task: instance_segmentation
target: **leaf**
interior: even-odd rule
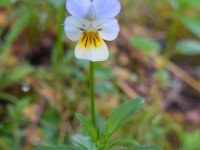
[[[200,19],[196,17],[184,17],[186,16],[182,17],[181,22],[182,20],[183,25],[187,27],[193,34],[200,38]]]
[[[196,8],[200,8],[200,1],[196,0],[164,0],[168,2],[169,2],[176,11],[181,10],[179,9],[185,10],[187,8],[191,7]]]
[[[42,146],[34,148],[34,150],[76,150],[76,149],[70,146],[64,145],[59,145],[55,146]]]
[[[94,141],[97,141],[97,131],[96,130],[90,121],[89,121],[82,115],[78,113],[76,113],[76,118],[80,121],[82,128],[87,134],[91,136]]]
[[[171,4],[174,9],[176,10],[180,8],[180,2],[179,4],[177,0],[166,0],[167,2]]]
[[[98,135],[100,139],[104,136],[105,130],[105,120],[99,115],[97,115],[97,125],[98,131]]]
[[[1,0],[0,2],[0,6],[4,6],[11,5],[13,2],[13,0]]]
[[[9,145],[7,145],[7,143],[3,140],[5,139],[0,139],[0,149],[5,150],[10,150]]]
[[[61,0],[57,1],[53,0],[48,0],[50,4],[53,4],[51,5],[57,8],[61,7],[63,4],[64,6],[65,0]]]
[[[163,150],[160,146],[154,145],[138,145],[128,148],[128,150]]]
[[[159,52],[161,49],[161,47],[159,43],[151,39],[140,37],[134,37],[136,38],[132,38],[131,41],[132,45],[140,49],[145,52]]]
[[[160,68],[156,70],[155,75],[158,81],[164,86],[169,84],[170,79],[169,72],[166,70],[162,68]]]
[[[196,130],[197,131],[188,132],[190,133],[185,132],[184,131],[181,135],[182,149],[185,150],[195,150],[199,149],[200,144],[199,143],[200,135],[200,131]]]
[[[196,0],[181,0],[184,1],[185,4],[189,7],[200,8],[200,1]]]
[[[22,10],[22,14],[16,22],[14,26],[12,28],[8,35],[6,36],[6,40],[4,46],[3,44],[3,48],[2,48],[4,52],[8,50],[12,44],[17,38],[27,25],[29,23],[28,21],[30,18],[30,14],[28,10],[26,8],[23,12]]]
[[[97,150],[94,143],[92,141],[90,137],[79,135],[74,135],[70,138],[72,139],[72,143],[76,148],[76,150]]]
[[[7,101],[11,103],[16,103],[19,99],[11,94],[9,93],[4,92],[0,92],[0,101]]]
[[[130,100],[129,100],[123,104],[112,113],[110,118],[108,120],[106,124],[106,130],[105,137],[105,141],[107,141],[113,133],[125,123],[125,121],[126,121],[132,117],[132,115],[140,109],[144,103],[144,100],[141,98],[136,98],[138,99]]]
[[[132,145],[138,145],[138,142],[132,139],[126,139],[122,138],[124,139],[118,139],[111,142],[110,142],[108,147],[110,147],[108,149],[110,150],[112,148],[119,145],[121,146],[125,146],[128,147]]]
[[[193,40],[182,40],[176,43],[176,51],[182,54],[187,55],[195,55],[200,54],[200,42]]]
[[[5,71],[1,78],[1,82],[5,84],[9,84],[13,82],[13,81],[17,81],[21,80],[28,75],[34,72],[34,70],[30,65],[24,64],[25,65],[21,65],[11,69]]]

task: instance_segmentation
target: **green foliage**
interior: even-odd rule
[[[23,64],[23,65],[15,67],[15,68],[9,70],[5,70],[0,79],[1,83],[7,85],[8,85],[14,82],[18,82],[23,79],[27,76],[34,72],[34,68],[29,65],[25,64]]]
[[[158,143],[167,149],[174,149],[172,142],[167,138],[172,129],[179,136],[180,140],[179,146],[176,150],[197,150],[199,147],[199,131],[183,131],[180,134],[174,126],[175,123],[171,117],[166,119],[166,114],[162,113],[158,114],[158,107],[162,101],[162,90],[149,89],[150,91],[149,105],[145,105],[145,112],[138,113],[123,130],[119,130],[125,122],[130,119],[138,108],[129,106],[134,104],[133,100],[124,104],[114,111],[109,119],[108,114],[109,110],[102,112],[102,116],[98,117],[97,122],[97,132],[86,116],[79,114],[75,114],[80,123],[84,135],[72,136],[74,132],[79,131],[79,126],[75,123],[73,114],[77,110],[87,113],[88,103],[88,62],[74,59],[74,45],[66,39],[63,28],[64,18],[67,16],[66,11],[65,0],[49,0],[43,1],[37,0],[33,1],[27,0],[0,0],[0,24],[5,21],[7,24],[0,27],[0,118],[0,149],[5,150],[21,150],[32,122],[31,118],[34,118],[37,111],[38,101],[41,97],[45,99],[45,108],[30,137],[32,141],[29,144],[27,149],[31,149],[41,143],[46,143],[43,145],[62,144],[68,144],[74,146],[50,146],[36,147],[35,149],[41,150],[61,149],[64,147],[65,149],[88,150],[105,147],[103,150],[132,148],[145,149],[152,148],[152,146],[140,146],[138,142],[145,143]],[[137,48],[146,53],[159,53],[165,57],[168,62],[174,55],[184,54],[188,56],[200,54],[200,22],[199,16],[200,0],[167,0],[163,1],[157,0],[144,1],[138,0],[128,0],[122,3],[124,8],[119,17],[122,28],[134,28],[134,37],[131,41],[133,48]],[[108,63],[97,63],[95,67],[96,71],[95,73],[96,81],[95,90],[98,94],[97,97],[101,99],[106,98],[111,101],[107,95],[116,96],[115,103],[121,102],[120,100],[127,96],[119,90],[118,79],[113,73],[115,67],[114,63],[118,62],[118,55],[115,59],[109,59]],[[35,53],[43,51],[47,48],[40,47],[42,42],[49,42],[49,37],[53,39],[48,50],[51,55],[50,62],[44,65],[32,66],[30,58]],[[158,85],[160,89],[166,89],[171,83],[171,74],[166,70],[162,68],[156,68],[154,77],[159,81]],[[116,55],[123,51],[126,56],[130,54],[125,52],[131,50],[121,43],[124,39],[121,35],[113,47],[124,46],[117,49],[121,52],[116,51]],[[130,59],[126,69],[132,73],[144,71]],[[155,39],[161,39],[162,45],[158,41],[145,37],[156,37]],[[17,62],[9,66],[13,56]],[[30,79],[34,84],[29,85],[25,80]],[[30,89],[26,92],[22,90],[24,85]],[[167,6],[170,4],[174,7],[174,12]],[[140,80],[137,82],[144,81],[144,77],[139,76]],[[108,122],[102,118],[108,117]],[[140,15],[141,5],[143,10]],[[181,128],[181,124],[175,125]],[[36,55],[36,59],[41,59]],[[180,60],[184,60],[183,55]],[[166,1],[170,3],[166,5]],[[4,13],[6,17],[4,21]],[[145,32],[151,30],[153,32]],[[163,95],[167,95],[168,91]]]
[[[36,150],[77,150],[73,148],[73,147],[65,145],[59,145],[57,146],[43,146],[35,148],[33,149]]]
[[[161,84],[162,85],[169,85],[170,80],[170,76],[168,71],[162,68],[161,69],[157,69],[155,75],[158,80]]]
[[[12,44],[14,43],[12,42],[16,42],[15,41],[19,36],[24,29],[27,25],[29,22],[28,23],[30,16],[30,15],[29,11],[25,9],[25,11],[24,9],[21,13],[23,14],[19,16],[21,17],[16,21],[15,25],[14,25],[9,33],[6,37],[6,40],[4,44],[2,49],[3,49],[4,52],[7,52]]]
[[[4,92],[0,92],[0,101],[5,100],[3,101],[8,101],[12,103],[16,103],[19,99],[16,97],[8,93]]]
[[[159,43],[151,39],[139,37],[134,37],[131,41],[132,45],[140,49],[145,52],[159,52],[161,49],[161,47]]]
[[[200,146],[199,140],[200,138],[200,132],[198,129],[197,131],[193,131],[189,133],[186,133],[182,132],[181,135],[181,141],[183,145],[182,148],[184,150],[198,150]]]
[[[113,112],[106,123],[104,133],[103,131],[102,136],[97,137],[97,132],[93,125],[82,115],[80,114],[76,114],[76,118],[80,121],[83,132],[84,134],[85,132],[87,136],[79,135],[73,135],[71,138],[71,142],[73,146],[75,149],[84,150],[102,150],[100,149],[109,150],[114,149],[118,147],[118,148],[122,146],[127,148],[129,147],[136,149],[141,150],[145,148],[148,148],[148,150],[160,150],[159,147],[155,146],[139,146],[138,142],[130,138],[121,139],[123,138],[116,139],[112,139],[110,138],[113,134],[115,132],[128,120],[132,117],[134,113],[138,111],[141,107],[143,105],[144,101],[141,97],[136,99],[127,101],[118,108],[113,111]],[[45,150],[52,150],[49,148],[47,146]],[[97,124],[101,124],[100,122]]]
[[[59,9],[65,2],[65,0],[61,0],[57,1],[53,0],[48,0],[50,4],[52,4],[54,6]]]
[[[123,104],[112,113],[106,124],[106,128],[104,140],[106,141],[110,140],[109,139],[115,131],[119,129],[125,122],[126,121],[132,117],[132,115],[140,109],[144,103],[144,100],[140,98],[133,100],[129,100]]]
[[[6,6],[12,4],[13,0],[1,0],[0,2],[0,6]]]
[[[124,140],[122,139],[114,140],[113,142],[109,143],[110,138],[114,132],[115,132],[128,120],[132,117],[134,113],[138,111],[140,109],[144,102],[144,100],[140,98],[132,100],[129,100],[120,106],[119,108],[115,109],[108,120],[104,126],[103,124],[103,131],[101,128],[99,129],[101,134],[102,134],[102,137],[99,137],[99,141],[97,141],[97,133],[95,130],[95,129],[91,123],[83,116],[79,114],[76,114],[76,116],[80,122],[82,127],[83,131],[93,139],[93,141],[94,143],[95,141],[99,148],[108,149],[109,149],[117,145],[128,145],[133,144],[136,142],[134,140],[128,139]],[[73,136],[72,141],[76,143],[75,145],[77,146],[78,145],[84,149],[87,150],[85,149],[90,148],[95,144],[92,144],[90,138],[88,137],[84,137],[79,135],[77,136]],[[86,141],[83,143],[87,143],[89,144],[85,144],[79,143],[81,141]],[[86,145],[88,145],[88,146],[84,148],[82,147]],[[102,124],[100,121],[98,124]]]
[[[200,27],[199,29],[200,23],[200,18],[198,17],[194,17],[196,16],[188,17],[190,16],[186,17],[185,16],[181,18],[183,24],[195,35],[199,38],[200,38]]]
[[[199,41],[191,40],[182,40],[176,43],[176,48],[177,52],[182,54],[189,55],[196,55],[200,54],[200,43]]]
[[[139,143],[137,141],[133,141],[135,140],[128,138],[130,139],[124,138],[122,139],[118,139],[114,140],[110,143],[108,148],[109,150],[112,149],[114,150],[116,148],[114,147],[120,146],[129,147],[134,145],[138,145]]]
[[[168,2],[172,5],[175,10],[179,10],[189,8],[187,7],[200,8],[200,2],[196,0],[189,0],[191,1],[185,0],[165,0]]]
[[[81,125],[81,126],[83,130],[84,131],[91,137],[93,137],[91,138],[95,141],[97,141],[98,136],[97,138],[97,133],[95,128],[90,121],[87,120],[84,116],[80,114],[76,114],[76,118],[80,121]]]
[[[162,149],[160,146],[150,145],[145,146],[147,145],[141,145],[143,146],[140,145],[136,145],[138,146],[134,146],[128,149],[129,150],[162,150]]]
[[[112,84],[111,84],[110,80],[113,80],[113,73],[111,69],[106,67],[101,63],[95,63],[95,76],[96,80],[95,85],[95,91],[98,93],[103,95],[116,92],[116,87]]]
[[[78,135],[73,135],[72,138],[72,143],[75,147],[76,149],[83,150],[97,150],[95,145],[91,138],[86,136]]]

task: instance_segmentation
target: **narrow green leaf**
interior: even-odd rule
[[[20,34],[22,32],[29,22],[28,22],[30,15],[29,11],[27,9],[23,11],[22,10],[22,14],[16,22],[14,26],[12,28],[8,35],[7,34],[6,39],[5,44],[4,44],[2,49],[4,50],[2,51],[7,51]]]
[[[19,99],[11,94],[9,93],[4,92],[0,92],[0,101],[3,101],[1,100],[7,101],[11,103],[16,103]]]
[[[198,130],[190,132],[186,133],[188,132],[184,132],[181,134],[182,150],[198,150],[200,146],[199,142],[200,136],[200,131]]]
[[[195,55],[200,54],[200,42],[193,40],[182,40],[176,43],[176,51],[182,54],[187,55]]]
[[[189,7],[198,8],[200,8],[200,1],[196,0],[182,0],[185,4],[186,5]],[[180,2],[179,1],[179,3],[180,3]]]
[[[161,47],[159,43],[151,39],[140,37],[135,37],[131,39],[131,44],[136,47],[145,52],[159,52],[161,49]]]
[[[79,135],[74,135],[70,138],[72,139],[72,143],[76,148],[76,150],[97,150],[95,146],[95,145],[90,137]]]
[[[97,131],[96,130],[90,121],[89,121],[82,115],[78,113],[76,113],[76,118],[80,121],[81,125],[81,126],[83,130],[84,131],[89,135],[91,136],[94,141],[97,141]]]
[[[53,0],[48,0],[50,4],[53,4],[51,5],[57,8],[60,8],[63,4],[64,6],[65,0],[61,0],[57,1]]]
[[[177,0],[166,0],[167,2],[171,4],[174,9],[176,10],[180,8],[180,2],[179,4]]]
[[[136,141],[132,139],[119,139],[115,140],[109,143],[108,149],[110,150],[111,149],[117,146],[122,146],[129,147],[133,145],[136,145],[140,144]]]
[[[187,9],[187,8],[191,8],[192,6],[193,9],[197,8],[197,10],[200,6],[200,1],[194,0],[165,0],[170,3],[176,11],[181,11],[179,10],[183,11]]]
[[[200,19],[196,17],[184,17],[181,19],[183,24],[184,25],[195,35],[200,38]]]
[[[10,145],[6,145],[8,144],[3,140],[5,139],[0,139],[0,149],[5,150],[10,150]]]
[[[28,75],[34,72],[34,70],[32,66],[25,64],[24,64],[8,70],[5,70],[5,71],[0,79],[1,83],[4,84],[9,84],[13,82],[13,81],[17,81],[21,80]]]
[[[137,145],[135,146],[131,147],[127,150],[163,150],[160,146],[154,145]]]
[[[0,6],[4,6],[11,5],[13,2],[13,0],[1,0],[0,2]]]
[[[123,104],[112,113],[110,119],[109,117],[107,124],[106,122],[106,127],[105,140],[107,141],[113,133],[125,123],[125,121],[126,121],[132,117],[134,113],[138,111],[142,106],[144,102],[145,101],[141,98],[136,98],[138,99],[130,100],[129,100]]]
[[[63,27],[59,25],[62,24],[65,17],[65,8],[63,7],[59,7],[62,5],[63,1],[63,0],[56,1],[54,0],[49,0],[53,5],[51,6],[54,6],[58,8],[59,8],[56,13],[57,13],[56,15],[58,20],[57,23],[57,31],[58,35],[56,40],[55,45],[53,52],[52,58],[52,62],[56,70],[60,67],[61,63],[62,62],[65,55],[64,54],[64,48],[62,40],[63,34]]]
[[[100,139],[104,136],[105,130],[105,120],[99,115],[97,115],[97,122],[98,134]]]
[[[59,145],[55,146],[42,146],[34,148],[34,150],[76,150],[76,149],[70,146],[64,145]]]

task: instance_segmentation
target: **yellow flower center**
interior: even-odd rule
[[[103,40],[98,33],[99,32],[84,32],[81,38],[80,39],[78,44],[82,47],[86,49],[94,48],[94,49],[102,45],[103,44]]]

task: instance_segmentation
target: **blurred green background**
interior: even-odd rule
[[[97,107],[100,119],[104,119],[120,104],[126,99],[140,96],[146,99],[145,107],[114,136],[122,136],[136,139],[141,143],[162,145],[165,150],[200,150],[200,44],[200,0],[121,0],[122,10],[118,17],[121,29],[118,39],[113,42],[109,42],[110,56],[108,61],[95,64],[96,71],[95,75],[96,81],[95,86]],[[70,135],[80,132],[78,121],[74,118],[74,113],[79,112],[88,116],[90,107],[89,102],[88,76],[89,78],[88,62],[75,59],[74,54],[75,44],[66,38],[64,31],[64,19],[68,14],[65,7],[66,0],[0,0],[0,7],[0,150],[30,150],[34,147],[41,144],[68,144]]]

